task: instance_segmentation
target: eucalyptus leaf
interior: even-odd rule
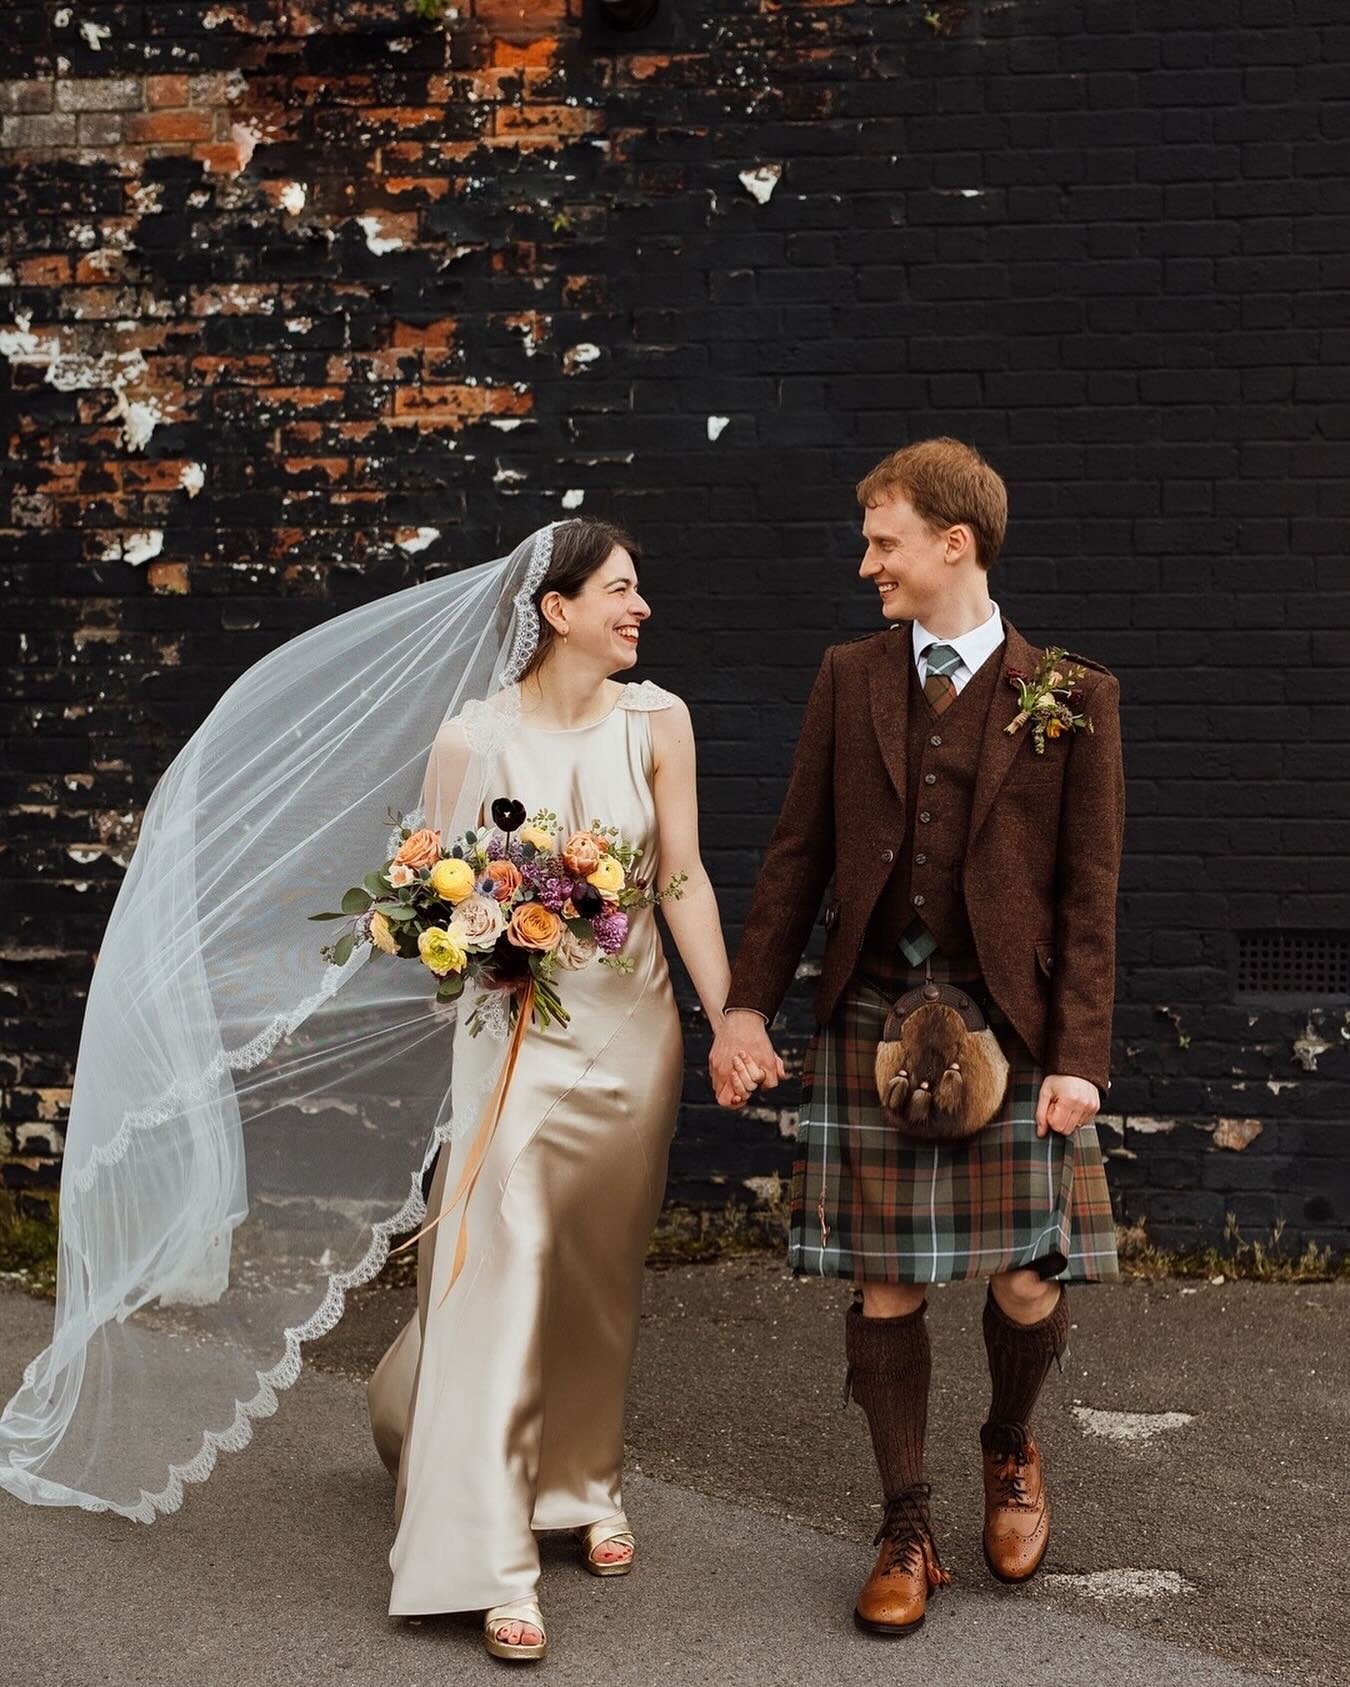
[[[341,900],[341,907],[344,914],[353,915],[364,913],[370,905],[371,897],[367,891],[357,886],[346,890]]]
[[[342,936],[334,946],[333,953],[333,964],[340,967],[345,965],[350,958],[354,947],[354,936],[349,933]]]
[[[379,872],[373,872],[366,875],[362,882],[371,897],[377,898],[387,895],[389,887],[387,882]]]
[[[307,916],[312,921],[323,921],[341,919],[350,917],[342,912],[325,912]]]

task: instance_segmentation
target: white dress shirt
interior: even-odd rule
[[[928,630],[916,618],[912,624],[912,641],[914,657],[921,687],[927,679],[927,662],[923,650],[933,642],[949,645],[958,652],[961,662],[949,675],[959,693],[973,675],[1002,642],[1005,636],[999,606],[993,602],[990,615],[984,622],[956,637],[942,638]]]

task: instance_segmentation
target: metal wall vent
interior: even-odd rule
[[[1237,943],[1237,990],[1239,994],[1276,994],[1303,998],[1350,996],[1350,933],[1269,931],[1239,933]]]

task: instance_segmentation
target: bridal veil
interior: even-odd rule
[[[57,1303],[51,1344],[33,1360],[0,1419],[0,1486],[27,1502],[108,1510],[145,1522],[180,1505],[185,1483],[205,1479],[222,1450],[240,1450],[300,1371],[301,1345],[337,1324],[347,1290],[377,1273],[395,1236],[423,1219],[422,1176],[440,1143],[467,1122],[451,1116],[451,1016],[423,968],[358,947],[338,966],[319,954],[336,927],[311,923],[390,853],[391,813],[469,825],[485,798],[475,753],[451,757],[453,789],[432,747],[449,717],[478,721],[466,742],[488,753],[481,734],[510,725],[499,695],[530,659],[539,633],[532,598],[548,567],[554,528],[547,527],[500,559],[409,587],[328,620],[270,653],[230,687],[157,783],[96,960],[79,1047],[61,1182]]]

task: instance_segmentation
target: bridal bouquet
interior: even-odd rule
[[[513,1023],[521,997],[529,1001],[537,1025],[570,1023],[558,991],[559,975],[599,964],[630,973],[634,963],[623,955],[632,911],[682,894],[683,874],[656,893],[636,875],[641,849],[598,821],[561,841],[558,816],[544,810],[527,819],[524,805],[505,797],[491,805],[492,830],[471,830],[447,844],[433,828],[411,829],[395,814],[398,844],[391,857],[342,896],[340,912],[311,915],[314,920],[352,919],[352,929],[320,952],[332,964],[344,966],[357,946],[365,943],[388,955],[419,961],[437,978],[436,999],[453,1003],[471,986],[481,995],[467,1022],[472,1035],[483,1030],[483,993],[508,992]]]

